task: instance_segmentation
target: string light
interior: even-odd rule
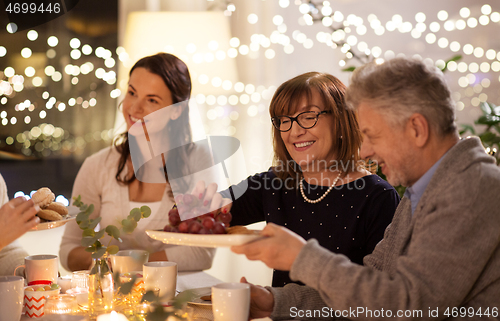
[[[344,17],[343,13],[333,9],[328,0],[317,4],[309,1],[294,0],[301,15],[299,23],[305,27],[320,22],[329,32],[319,31],[311,38],[296,29],[290,36],[287,25],[293,25],[286,22],[282,15],[274,15],[271,20],[276,29],[270,35],[258,34],[251,35],[249,43],[244,43],[237,37],[231,38],[228,50],[221,50],[218,43],[209,43],[209,52],[199,52],[194,43],[185,48],[189,55],[181,58],[196,63],[210,63],[217,60],[232,59],[240,54],[254,59],[260,56],[270,60],[276,58],[280,52],[276,46],[282,46],[284,54],[293,54],[298,44],[309,50],[319,43],[341,51],[346,57],[339,60],[339,65],[346,66],[350,60],[355,59],[362,63],[371,60],[380,63],[397,55],[392,51],[370,46],[359,37],[367,34],[370,28],[377,35],[381,36],[388,32],[408,33],[414,39],[423,38],[428,43],[457,53],[461,51],[472,58],[485,58],[492,62],[449,62],[445,67],[450,71],[457,71],[464,74],[459,80],[459,85],[465,89],[471,89],[474,102],[485,101],[486,94],[477,91],[477,97],[473,97],[474,92],[490,85],[484,78],[473,79],[472,75],[477,72],[487,73],[491,71],[496,72],[500,71],[499,53],[492,49],[485,49],[467,44],[463,45],[443,35],[443,31],[462,30],[466,28],[474,28],[486,25],[490,22],[500,21],[500,14],[491,11],[491,6],[485,5],[481,7],[481,15],[473,16],[469,8],[462,8],[459,13],[460,19],[449,19],[450,14],[444,10],[439,11],[436,17],[427,16],[422,12],[415,13],[414,21],[406,21],[397,13],[384,23],[373,14],[368,15],[367,19],[351,14]],[[224,121],[228,133],[235,131],[230,123],[238,118],[238,112],[225,109],[240,105],[245,105],[248,116],[253,117],[259,114],[266,106],[260,102],[271,98],[275,88],[257,88],[252,84],[234,83],[230,81],[202,74],[193,76],[193,80],[205,85],[221,88],[228,91],[228,95],[196,95],[196,102],[212,106],[207,111],[207,118]],[[79,39],[73,38],[69,43],[71,50],[72,65],[67,65],[62,72],[49,65],[43,70],[49,81],[59,82],[64,72],[73,85],[79,84],[79,76],[93,73],[95,77],[111,85],[116,84],[116,73],[112,70],[104,70],[116,67],[116,62],[126,63],[129,59],[128,55],[122,47],[115,48],[116,56],[109,50],[102,47],[93,48],[87,44],[83,45]],[[47,111],[54,107],[62,112],[71,107],[79,106],[84,109],[98,105],[96,98],[92,96],[88,98],[76,97],[65,98],[64,102],[50,100],[45,106]],[[107,131],[65,141],[59,142],[60,149],[74,151],[91,141],[106,139]],[[24,90],[24,78],[17,78],[16,83],[0,84],[0,92]],[[25,76],[31,78],[29,83],[39,87],[44,80],[40,77],[36,77],[33,68],[23,66]],[[93,53],[102,61],[100,67],[82,59]],[[248,24],[260,23],[259,16],[251,12],[247,17]],[[49,47],[56,47],[60,41],[52,35],[47,40]],[[109,91],[110,98],[116,99],[122,95],[121,91],[117,88]],[[224,9],[229,15],[237,9],[233,3],[227,3]],[[35,143],[30,143],[42,151],[58,146],[53,143],[48,147]],[[278,4],[282,9],[290,6],[290,0],[279,0]],[[46,54],[49,59],[56,57],[56,51],[50,48]],[[13,68],[4,70],[4,75],[13,74],[8,78],[16,76]],[[438,60],[432,63],[441,68],[445,66],[444,60]],[[27,35],[29,40],[34,41],[38,36],[29,31]],[[7,51],[5,47],[0,46],[0,57],[6,56]],[[46,111],[38,109],[37,113],[42,119],[46,117]],[[49,92],[43,92],[42,99],[50,98]],[[170,46],[164,50],[172,53],[174,48]],[[7,103],[7,98],[2,96],[1,104]],[[465,107],[464,102],[460,102],[461,110]],[[32,120],[24,117],[25,124]],[[31,104],[28,108],[35,110],[35,106]],[[456,13],[452,13],[451,17],[456,17]],[[12,115],[6,121],[12,120]]]

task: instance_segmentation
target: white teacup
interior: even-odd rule
[[[58,257],[55,255],[33,255],[25,257],[25,264],[19,266],[15,269],[14,274],[22,276],[24,271],[28,286],[29,285],[46,284],[57,283],[58,279]]]
[[[112,268],[113,273],[126,273],[136,271],[141,271],[144,263],[148,262],[149,256],[149,252],[142,250],[122,250],[113,255],[110,256],[111,270]]]
[[[158,289],[160,297],[165,300],[172,300],[175,296],[176,291],[177,271],[177,263],[173,262],[163,261],[157,262],[148,262],[143,265],[143,276],[145,284],[145,291]]]
[[[212,308],[214,317],[214,321],[247,321],[249,316],[250,300],[250,285],[245,283],[222,283],[212,287]]]
[[[0,276],[0,321],[14,321],[20,320],[24,303],[23,299],[24,295],[24,279],[20,276]]]

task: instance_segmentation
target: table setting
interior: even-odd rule
[[[177,263],[168,261],[149,261],[149,252],[144,250],[119,250],[117,246],[105,246],[99,242],[104,232],[118,241],[121,233],[133,231],[138,221],[148,217],[151,211],[147,206],[133,209],[119,227],[109,225],[97,232],[94,228],[98,221],[90,218],[93,208],[82,203],[79,199],[75,199],[74,208],[80,209],[77,214],[73,208],[61,224],[37,226],[33,231],[56,228],[74,219],[87,237],[81,244],[92,252],[92,264],[89,270],[75,271],[69,276],[58,276],[59,256],[46,254],[27,256],[24,263],[15,269],[14,276],[0,278],[0,285],[4,300],[0,301],[0,311],[9,311],[0,315],[0,321],[40,319],[46,320],[139,321],[181,320],[198,321],[248,321],[250,301],[250,285],[242,283],[224,283],[204,272],[178,272]],[[209,213],[190,220],[189,230],[182,227],[186,222],[176,218],[179,214],[174,207],[170,220],[172,229],[163,231],[147,230],[146,234],[151,238],[167,244],[210,247],[225,247],[242,244],[263,237],[253,231],[243,234],[231,234],[222,222],[231,220],[230,213],[216,213],[217,222]],[[215,234],[199,234],[192,230],[195,224],[195,230],[204,229],[213,230]]]
[[[124,283],[134,277],[134,283],[129,294],[121,295],[115,289],[112,300],[112,309],[93,318],[89,316],[89,271],[74,271],[70,277],[58,277],[55,282],[48,280],[54,275],[54,269],[46,269],[35,278],[26,279],[20,276],[12,276],[0,277],[0,293],[1,297],[0,308],[2,312],[1,320],[20,320],[25,321],[34,319],[47,320],[63,320],[76,321],[91,320],[102,321],[149,320],[146,314],[152,310],[152,302],[141,302],[142,294],[151,289],[157,296],[162,298],[161,304],[166,311],[173,311],[175,298],[189,293],[190,299],[183,303],[183,307],[176,312],[177,318],[169,318],[165,320],[198,320],[235,321],[248,319],[250,299],[250,289],[247,284],[237,283],[224,283],[204,272],[177,272],[176,262],[140,262],[144,259],[140,250],[133,250],[116,256],[128,258],[116,266],[117,260],[110,259],[120,271],[120,278]],[[54,260],[50,255],[40,255],[36,261],[49,262]],[[28,272],[32,265],[33,257],[26,257]],[[143,263],[143,270],[135,271],[139,263]]]

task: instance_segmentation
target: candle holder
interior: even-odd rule
[[[47,296],[44,309],[44,314],[47,315],[74,314],[78,314],[79,310],[76,298],[75,296],[68,294],[58,294],[60,295]]]

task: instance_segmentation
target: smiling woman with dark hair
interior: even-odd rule
[[[187,190],[189,184],[186,179],[174,179],[197,168],[204,167],[211,163],[211,155],[203,148],[192,143],[188,102],[191,92],[191,81],[187,66],[175,55],[160,53],[140,59],[131,69],[127,92],[121,107],[128,131],[115,141],[115,146],[104,149],[86,159],[77,175],[73,189],[73,196],[81,195],[82,202],[94,205],[93,218],[102,217],[101,226],[117,225],[126,217],[132,208],[148,205],[153,211],[150,217],[139,222],[137,227],[131,235],[122,235],[122,243],[111,241],[122,249],[143,249],[148,251],[150,261],[175,261],[179,270],[201,270],[210,268],[215,250],[206,248],[188,247],[167,245],[149,238],[144,230],[163,228],[168,222],[168,212],[174,205],[172,189]],[[161,126],[167,126],[160,136],[164,162],[152,175],[166,179],[158,183],[138,180],[132,161],[129,131],[136,122],[142,123],[143,127],[150,126],[147,116],[154,113]],[[81,231],[74,221],[67,224],[60,249],[60,255],[63,266],[71,271],[88,269],[91,263],[91,256],[81,245]],[[103,242],[107,244],[110,238],[106,235]],[[149,141],[151,135],[145,135]]]
[[[222,210],[231,210],[232,216],[231,225],[245,225],[260,221],[272,222],[286,227],[307,239],[315,238],[324,247],[334,252],[346,255],[350,260],[361,264],[364,256],[371,253],[376,245],[382,238],[386,227],[391,221],[399,200],[398,194],[387,182],[367,171],[359,155],[362,139],[355,113],[345,107],[344,97],[346,86],[333,75],[316,72],[309,72],[284,82],[276,91],[270,105],[270,114],[273,126],[274,164],[267,172],[257,174],[232,187],[236,195],[244,194]],[[273,286],[283,286],[291,281],[287,272],[275,270],[273,276]],[[206,199],[212,199],[212,208],[216,207],[215,202],[220,202],[220,197],[213,198],[212,187],[207,189]],[[222,192],[224,204],[229,202],[230,192]]]

